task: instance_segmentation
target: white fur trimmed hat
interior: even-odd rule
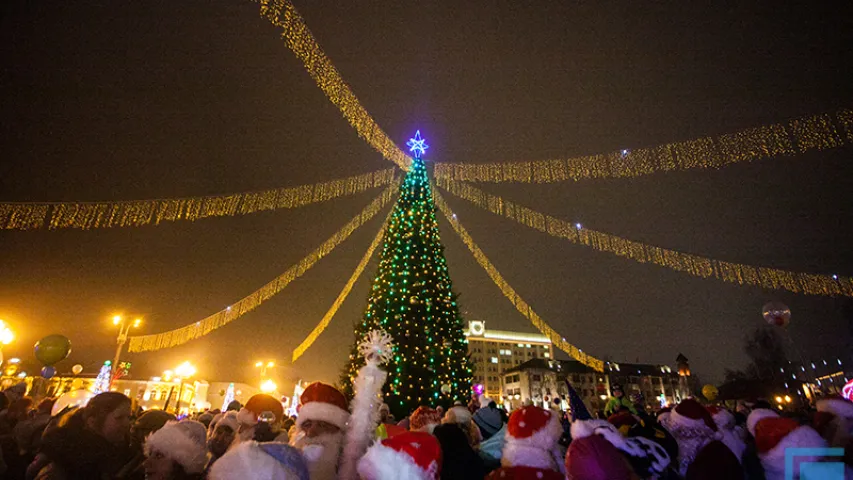
[[[552,412],[535,406],[527,406],[513,412],[509,419],[501,461],[504,467],[523,466],[546,469],[553,469],[555,465],[552,453],[563,431],[558,416]]]
[[[778,413],[772,410],[763,408],[759,408],[752,411],[747,418],[747,428],[750,433],[754,438],[756,434],[755,429],[758,422],[766,418],[775,418],[779,417]]]
[[[147,456],[156,451],[175,461],[189,474],[195,474],[203,472],[207,462],[206,435],[206,429],[202,423],[190,420],[184,420],[179,422],[170,421],[163,427],[147,437],[145,443],[145,452]]]
[[[847,418],[853,418],[853,403],[840,396],[832,397],[822,399],[817,401],[816,408],[818,412],[823,412],[830,413],[836,416]]]
[[[473,416],[469,410],[466,407],[457,405],[447,410],[443,419],[442,418],[442,423],[469,424],[472,420]]]
[[[214,463],[208,475],[209,480],[226,480],[241,479],[264,480],[292,479],[299,480],[309,480],[308,469],[302,456],[298,450],[284,443],[273,442],[263,443],[252,441],[246,441],[232,448]]]
[[[813,428],[803,425],[792,419],[777,417],[767,417],[758,422],[755,428],[756,433],[755,437],[758,456],[765,471],[765,477],[769,480],[773,480],[785,478],[786,458],[785,452],[790,448],[827,448],[827,443]],[[799,462],[811,462],[817,460],[817,457],[803,456],[797,456]],[[794,472],[794,477],[786,478],[799,478],[798,472]]]
[[[314,382],[305,389],[300,398],[300,405],[298,411],[297,426],[301,426],[306,420],[316,420],[323,421],[344,429],[349,419],[350,415],[346,398],[342,393],[333,386],[319,382]]]
[[[429,433],[409,431],[396,435],[373,444],[359,461],[357,468],[360,478],[367,480],[435,480],[439,478],[442,460],[442,453],[441,446],[436,438]]]
[[[696,428],[706,427],[712,431],[717,432],[718,428],[711,414],[707,409],[694,399],[685,399],[672,410],[668,421],[672,425],[678,425],[683,427]]]

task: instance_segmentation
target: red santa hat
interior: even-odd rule
[[[736,425],[736,420],[733,414],[728,410],[722,407],[716,406],[706,407],[712,418],[717,426],[718,430],[731,430]]]
[[[824,448],[828,446],[826,442],[812,427],[801,425],[793,419],[777,417],[767,417],[756,423],[755,431],[756,448],[763,467],[765,471],[766,480],[772,480],[785,478],[785,451],[789,448]],[[814,461],[814,457],[798,457],[798,462],[807,462]],[[798,478],[795,474],[794,478]]]
[[[314,382],[305,389],[300,398],[300,405],[298,411],[297,426],[301,427],[305,420],[316,420],[323,421],[344,429],[350,416],[348,409],[348,403],[344,395],[333,386],[319,382]]]
[[[616,447],[600,435],[590,435],[582,438],[573,438],[566,454],[565,463],[567,480],[633,480],[636,476],[628,463]]]
[[[187,474],[197,474],[203,472],[207,463],[206,430],[202,423],[190,420],[185,420],[180,422],[170,421],[163,427],[148,436],[145,441],[145,449],[146,456],[150,456],[154,451],[158,452],[171,459],[182,467]]]
[[[752,411],[747,418],[747,428],[750,434],[755,437],[756,433],[755,428],[758,422],[766,418],[775,418],[779,417],[778,413],[770,409],[759,408]]]
[[[513,412],[509,420],[501,460],[502,466],[525,466],[546,469],[562,470],[563,464],[561,454],[557,460],[555,465],[554,450],[563,431],[558,416],[552,412],[535,406],[527,406]]]
[[[240,424],[252,426],[257,424],[259,416],[266,412],[272,413],[275,417],[275,422],[279,423],[283,421],[284,411],[283,406],[279,400],[267,394],[260,393],[252,396],[240,410],[236,418]]]
[[[413,431],[424,431],[428,433],[432,433],[432,431],[441,421],[441,417],[437,411],[427,406],[420,406],[411,414],[409,421],[409,428]]]
[[[706,427],[716,432],[718,429],[710,412],[697,401],[693,399],[685,399],[675,407],[672,411],[668,421],[671,425],[675,425],[683,427],[695,428]]]
[[[408,431],[373,444],[358,462],[357,470],[361,479],[368,480],[438,480],[440,472],[442,459],[441,446],[436,438],[429,433]]]

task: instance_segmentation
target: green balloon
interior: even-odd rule
[[[50,366],[64,359],[70,354],[71,348],[71,343],[69,339],[62,335],[55,334],[44,337],[35,344],[35,357],[46,366]]]

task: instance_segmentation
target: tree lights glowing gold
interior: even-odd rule
[[[595,230],[541,213],[494,195],[485,192],[469,184],[443,179],[436,183],[453,194],[493,213],[504,216],[530,228],[598,250],[615,254],[642,263],[651,263],[702,278],[712,278],[741,285],[752,285],[770,289],[782,289],[805,294],[835,296],[853,296],[853,278],[834,274],[811,274],[717,260],[645,244]]]
[[[203,336],[233,321],[256,308],[262,303],[268,300],[302,275],[349,237],[355,230],[375,216],[393,198],[394,190],[399,182],[395,181],[357,215],[316,249],[281,275],[249,295],[220,311],[201,320],[177,329],[157,334],[129,337],[128,351],[133,352],[149,351],[173,347]]]
[[[313,184],[252,192],[213,196],[182,198],[102,202],[0,202],[0,229],[16,229],[23,230],[47,227],[52,230],[66,228],[84,229],[157,225],[163,222],[184,220],[193,221],[206,218],[242,215],[271,210],[296,208],[362,192],[374,188],[391,184],[394,176],[394,169],[390,168],[365,174]]]
[[[467,341],[464,336],[464,323],[461,317],[443,253],[431,190],[423,161],[416,157],[400,189],[400,197],[395,206],[383,238],[379,266],[369,294],[367,307],[360,323],[356,325],[355,339],[349,361],[342,375],[343,389],[349,393],[358,370],[365,362],[357,350],[358,343],[370,331],[383,330],[393,338],[394,352],[387,365],[388,379],[383,389],[385,401],[396,415],[406,416],[419,405],[441,403],[449,405],[455,400],[466,401],[470,393],[472,374],[467,356]]]
[[[625,149],[610,153],[552,160],[478,164],[462,163],[440,163],[435,166],[435,177],[439,180],[444,179],[483,182],[549,183],[594,178],[633,177],[661,172],[694,169],[720,168],[730,164],[783,156],[790,156],[810,151],[841,147],[853,143],[853,110],[845,109],[833,114],[824,114],[798,118],[788,122],[746,129],[730,134],[671,143],[649,148]]]

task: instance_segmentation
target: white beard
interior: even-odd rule
[[[298,429],[289,444],[300,450],[307,464],[311,480],[335,480],[337,476],[337,470],[344,438],[344,432],[323,435],[311,438],[306,437],[303,431]]]

